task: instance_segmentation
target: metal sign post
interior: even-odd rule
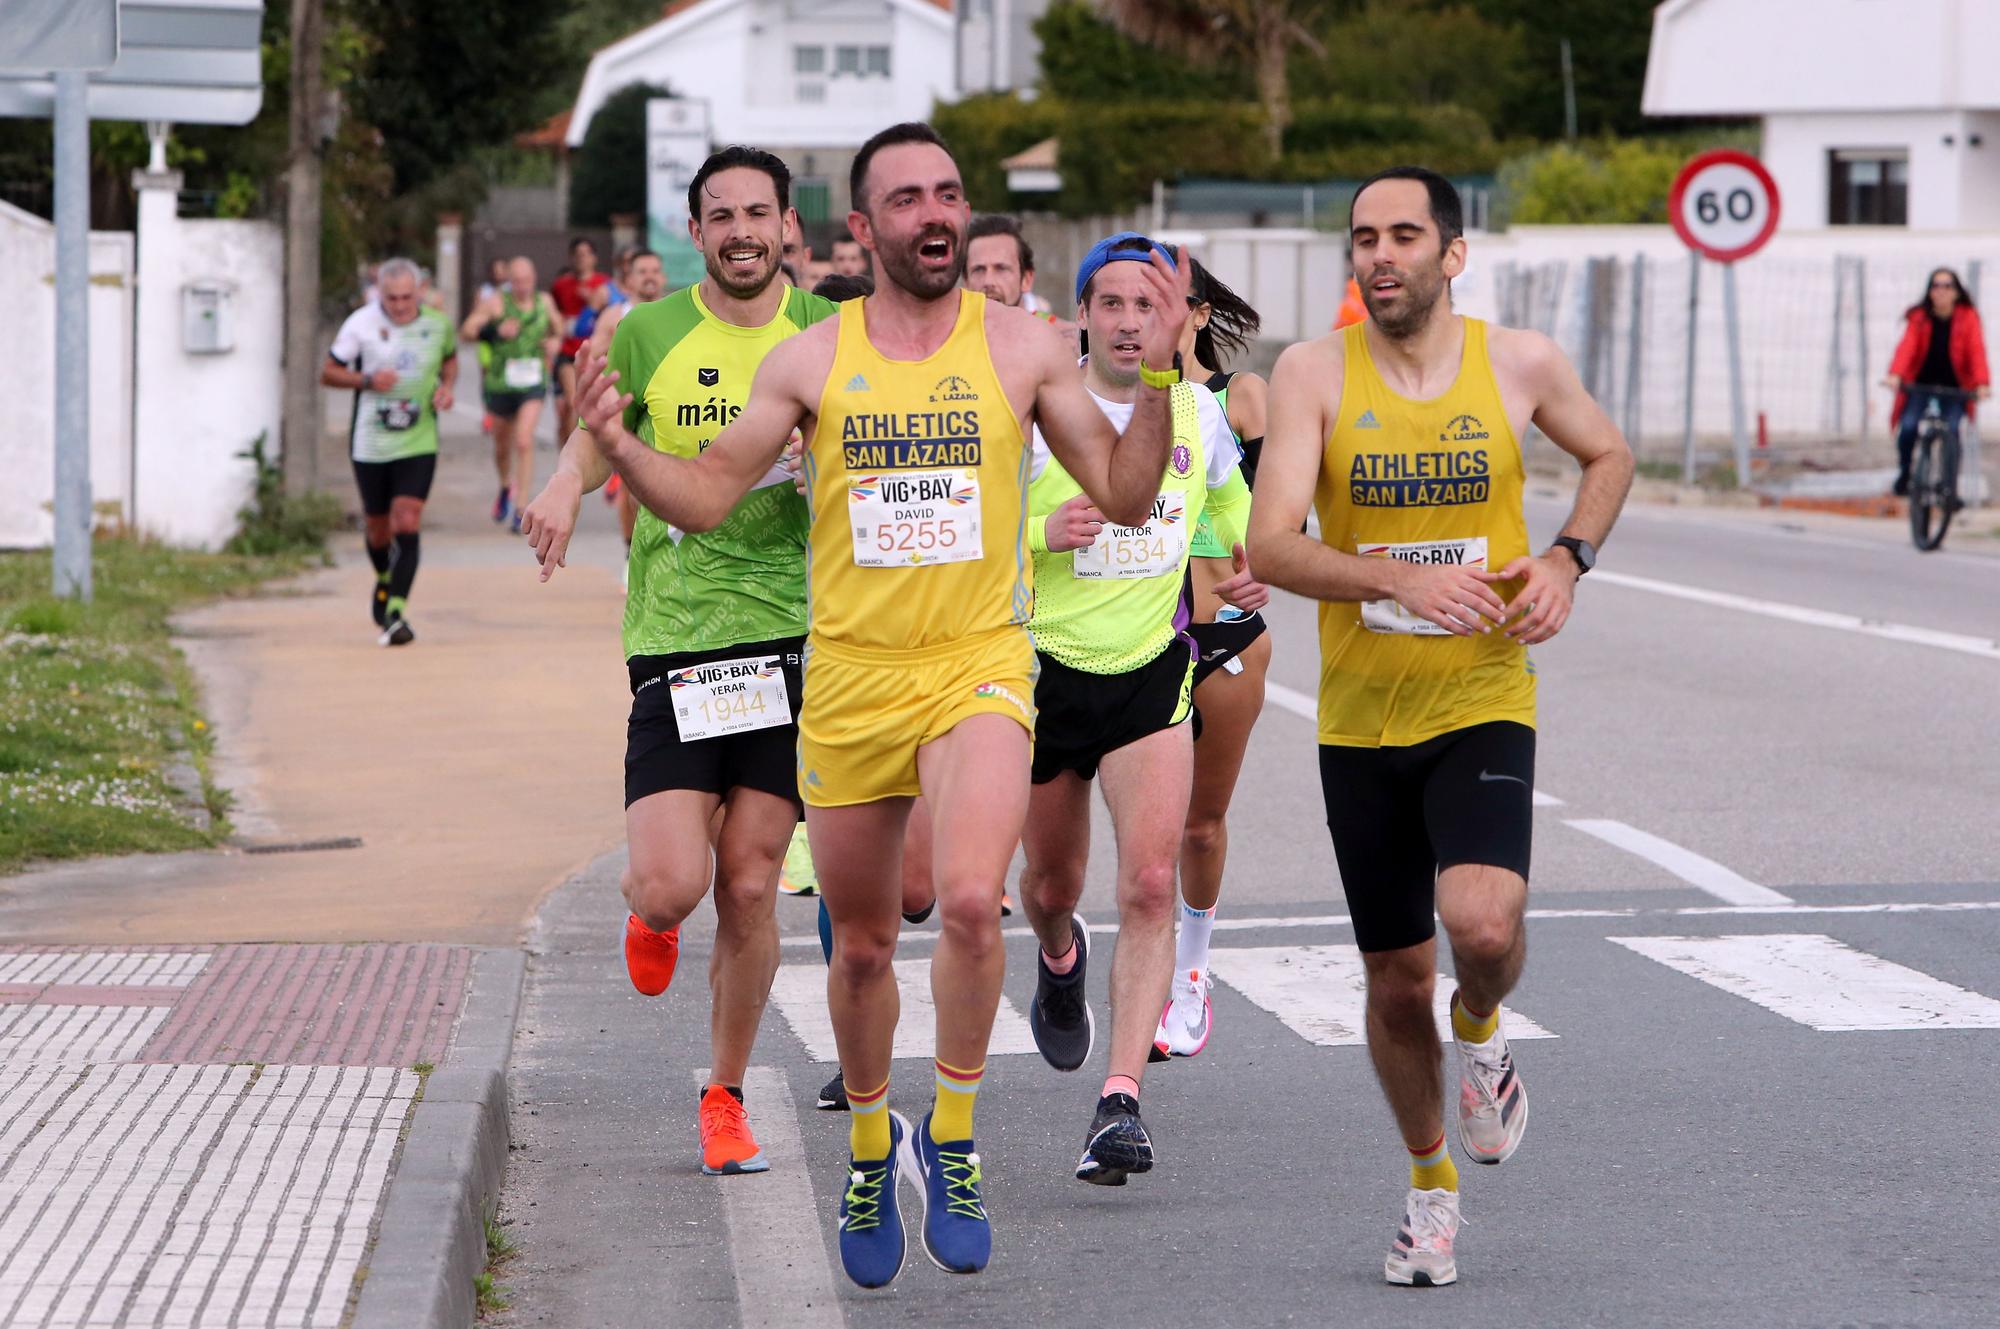
[[[1690,484],[1693,476],[1695,305],[1702,256],[1723,264],[1725,321],[1730,373],[1732,438],[1739,487],[1750,485],[1750,456],[1741,362],[1741,337],[1735,263],[1764,247],[1777,227],[1780,205],[1776,183],[1757,159],[1736,150],[1716,150],[1697,155],[1684,166],[1673,183],[1668,204],[1669,219],[1683,242],[1694,252],[1695,276],[1691,293],[1684,474]]]
[[[88,602],[92,597],[92,505],[90,484],[88,285],[89,150],[88,78],[82,71],[57,71],[54,125],[56,261],[56,314],[54,484],[53,595]]]

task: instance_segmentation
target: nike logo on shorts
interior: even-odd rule
[[[1523,778],[1505,774],[1495,774],[1482,769],[1479,776],[1480,782],[1488,782],[1509,781],[1526,786],[1527,782]]]

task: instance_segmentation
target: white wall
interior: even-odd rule
[[[55,320],[53,226],[38,217],[0,202],[0,364],[0,476],[0,547],[46,547],[53,539],[53,524]],[[100,520],[126,517],[131,482],[132,402],[133,237],[126,233],[94,233],[90,236],[88,314],[90,329],[90,436],[92,497]]]
[[[708,99],[716,142],[747,142],[774,149],[805,147],[857,147],[878,130],[898,121],[927,118],[935,100],[955,98],[955,35],[950,15],[923,0],[831,0],[793,20],[794,7],[783,0],[709,0],[603,49],[594,55],[578,97],[568,139],[572,147],[580,145],[597,108],[620,88],[636,82],[663,83],[680,96]],[[824,78],[825,102],[807,105],[797,100],[792,47],[797,42],[891,46],[891,78]]]
[[[252,492],[252,464],[236,456],[262,431],[273,454],[280,434],[283,336],[283,240],[281,227],[271,222],[179,219],[175,214],[176,174],[143,178],[140,182],[137,400],[133,507],[135,524],[143,531],[175,544],[215,549],[235,531],[236,512]],[[182,287],[198,279],[233,282],[235,349],[218,355],[183,351]]]
[[[1765,118],[1761,158],[1778,184],[1782,203],[1780,224],[1785,230],[1816,229],[1828,224],[1829,152],[1835,149],[1887,148],[1907,151],[1909,159],[1909,227],[1914,230],[1951,230],[1991,225],[2000,219],[1991,202],[2000,196],[2000,124],[2000,115],[1951,111],[1914,111],[1897,113],[1773,115]],[[1968,137],[1980,131],[1983,144],[1973,148]]]

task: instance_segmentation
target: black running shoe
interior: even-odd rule
[[[1149,1172],[1154,1162],[1153,1148],[1139,1115],[1139,1101],[1123,1092],[1104,1096],[1098,1104],[1085,1149],[1076,1168],[1076,1178],[1089,1183],[1106,1186],[1124,1186],[1129,1174]]]
[[[1037,990],[1029,1012],[1029,1023],[1037,1048],[1052,1067],[1065,1072],[1077,1070],[1088,1060],[1094,1044],[1094,1021],[1085,992],[1089,947],[1089,930],[1082,917],[1072,915],[1072,929],[1077,959],[1068,974],[1052,974],[1038,948],[1037,955]]]
[[[849,1105],[844,1085],[844,1073],[837,1070],[835,1076],[819,1091],[816,1108],[823,1111],[849,1111]]]
[[[370,598],[372,620],[378,628],[386,626],[388,601],[390,597],[386,584],[378,583],[372,590]]]
[[[902,915],[904,922],[913,926],[922,924],[927,921],[935,909],[936,901],[934,899],[920,910],[914,911],[904,911]]]
[[[405,618],[400,614],[391,614],[386,619],[384,630],[378,640],[378,644],[384,646],[404,646],[415,640],[415,633]]]

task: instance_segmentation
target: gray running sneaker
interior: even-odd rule
[[[1384,1272],[1388,1283],[1405,1286],[1442,1286],[1456,1282],[1454,1248],[1455,1236],[1461,1221],[1458,1192],[1449,1190],[1412,1188],[1406,1198],[1406,1215],[1385,1261]]]
[[[1051,1066],[1060,1071],[1075,1071],[1087,1062],[1094,1044],[1094,1021],[1085,992],[1089,947],[1089,931],[1084,918],[1072,915],[1072,930],[1076,951],[1075,963],[1067,974],[1052,974],[1038,948],[1037,955],[1037,989],[1029,1011],[1029,1023],[1037,1048]]]

